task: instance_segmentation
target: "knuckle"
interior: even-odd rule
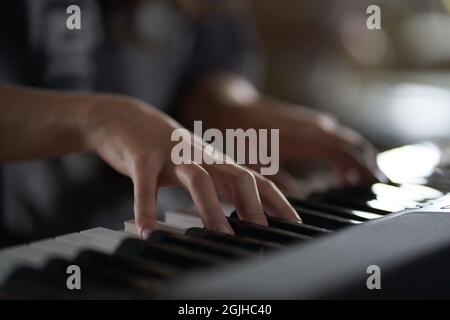
[[[150,199],[151,195],[152,197],[152,192],[154,192],[153,188],[149,186],[140,186],[138,190],[135,193],[135,199],[137,204],[140,204],[144,202],[145,200]]]
[[[151,223],[153,222],[151,210],[142,206],[137,205],[136,207],[135,205],[135,217],[136,221],[138,224],[145,223]]]
[[[255,177],[252,172],[243,168],[237,168],[237,170],[235,170],[234,177],[236,183],[240,185],[247,186],[251,185],[255,185],[256,181],[255,182]]]
[[[327,133],[328,132],[332,132],[336,130],[338,126],[338,123],[336,119],[332,116],[328,114],[324,113],[316,113],[311,117],[311,121],[316,129],[320,131],[321,132]]]
[[[146,152],[141,152],[139,153],[134,155],[133,159],[134,161],[134,166],[136,171],[145,170],[151,162],[151,157],[150,153]]]
[[[245,216],[245,220],[252,221],[258,223],[266,224],[266,219],[264,214],[261,212],[252,212],[250,213],[246,213]]]
[[[254,220],[258,220],[264,217],[262,212],[251,212],[246,214],[246,218]]]
[[[140,193],[135,195],[134,210],[136,216],[149,216],[155,214],[156,210],[156,196],[149,194],[151,193],[145,192]]]
[[[195,186],[207,184],[210,182],[210,176],[207,171],[200,166],[196,165],[193,165],[189,175],[189,180],[191,185]]]
[[[264,192],[270,192],[276,190],[278,190],[278,188],[274,182],[266,178],[262,177],[260,181],[260,190]]]
[[[329,122],[327,123],[337,124],[337,120],[333,115],[328,113],[320,112],[321,113],[317,113],[315,117],[317,122],[322,123]]]
[[[216,218],[210,215],[205,215],[207,216],[203,217],[203,221],[206,227],[213,230],[217,230],[217,229],[221,224],[221,222]]]
[[[150,156],[149,152],[145,151],[146,150],[142,150],[138,152],[135,152],[134,157],[136,163],[145,163],[149,161]]]
[[[135,222],[137,226],[153,229],[157,226],[156,221],[155,221],[149,217],[145,216],[137,216]]]

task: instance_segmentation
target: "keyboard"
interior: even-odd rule
[[[299,211],[304,223],[296,224],[269,217],[267,227],[240,220],[234,211],[227,217],[236,235],[229,235],[204,229],[201,220],[189,210],[166,212],[165,218],[147,240],[138,239],[134,220],[126,221],[122,230],[115,230],[99,227],[0,250],[0,296],[10,298],[106,299],[332,299],[450,298],[450,191],[443,182],[433,187],[433,176],[425,183],[379,183],[366,187],[345,187],[312,194],[303,199],[289,198],[292,205]],[[77,266],[81,272],[80,289],[68,289],[69,266]],[[372,270],[378,270],[378,286],[370,286]]]

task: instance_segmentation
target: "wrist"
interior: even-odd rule
[[[120,106],[128,99],[124,97],[105,95],[94,95],[83,98],[80,104],[78,116],[78,129],[81,139],[84,151],[96,151],[97,147],[97,138],[102,132],[111,131],[110,127],[112,126],[116,118],[120,117]]]
[[[81,128],[86,150],[93,151],[97,151],[105,141],[119,134],[130,130],[129,123],[150,115],[154,115],[157,111],[147,105],[138,99],[132,97],[121,95],[111,95],[97,95],[92,97],[83,105],[82,112]]]

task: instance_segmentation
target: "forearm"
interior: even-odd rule
[[[183,102],[180,121],[187,127],[192,127],[194,120],[202,120],[205,126],[223,129],[228,128],[232,123],[236,126],[243,126],[244,117],[236,117],[237,112],[241,115],[245,113],[245,109],[254,107],[262,98],[256,89],[251,84],[238,75],[228,74],[217,74],[209,77],[198,83],[191,91]]]
[[[217,128],[221,130],[228,128],[241,128],[245,129],[252,128],[275,128],[285,124],[285,119],[291,119],[294,121],[303,121],[316,113],[305,108],[296,105],[294,109],[290,104],[280,101],[275,98],[259,93],[257,89],[249,82],[244,78],[238,75],[228,74],[216,74],[197,84],[187,97],[183,104],[180,121],[187,127],[192,127],[194,120],[202,120],[205,128]]]
[[[13,161],[56,156],[68,153],[84,151],[88,149],[84,134],[89,107],[93,100],[93,96],[89,95],[63,93],[52,91],[10,86],[0,86],[0,161]]]
[[[263,212],[291,221],[299,221],[298,215],[276,187],[263,177],[233,163],[203,166],[191,161],[175,164],[172,156],[174,146],[179,145],[172,138],[174,131],[183,128],[171,118],[141,101],[129,97],[108,95],[100,96],[62,94],[54,92],[6,87],[1,87],[0,92],[0,161],[19,160],[60,155],[65,153],[91,150],[119,172],[129,177],[133,183],[135,200],[134,205],[135,220],[139,233],[142,237],[147,237],[156,226],[157,191],[160,186],[182,186],[189,191],[206,227],[220,232],[233,233],[222,211],[216,189],[228,200],[234,202],[237,211],[241,218],[256,223],[268,224]],[[189,135],[183,144],[201,150],[207,147],[193,142]],[[224,159],[217,153],[217,159]]]

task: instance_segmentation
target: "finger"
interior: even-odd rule
[[[318,114],[316,118],[312,121],[315,123],[315,127],[320,131],[326,140],[330,140],[328,142],[333,145],[340,145],[344,148],[348,149],[352,152],[361,156],[362,157],[373,157],[375,153],[375,149],[363,136],[351,129],[347,127],[340,125],[336,120],[336,119],[326,114]]]
[[[157,176],[156,172],[150,172],[150,166],[142,165],[137,166],[133,177],[134,191],[134,211],[135,221],[139,235],[143,238],[147,238],[156,225],[156,210],[157,206],[156,201],[156,192],[157,188],[156,184],[157,180],[156,176]]]
[[[290,144],[286,144],[283,147],[284,158],[292,162],[294,159],[315,161],[319,159],[323,160],[332,161],[337,169],[338,177],[341,183],[345,181],[347,173],[351,170],[357,173],[361,181],[372,182],[378,181],[376,174],[377,168],[369,165],[359,157],[338,145],[326,143],[318,139],[313,145],[307,145],[300,148],[294,146],[303,144],[301,140],[293,139]]]
[[[280,169],[276,175],[269,176],[265,177],[274,182],[277,187],[284,195],[293,196],[301,194],[303,195],[305,191],[300,182],[300,181],[293,177],[291,174],[284,170]]]
[[[376,176],[377,168],[370,167],[361,159],[355,156],[350,152],[339,145],[326,143],[318,139],[314,145],[308,145],[302,148],[295,147],[296,145],[301,144],[301,141],[295,140],[291,140],[291,144],[283,148],[285,158],[290,159],[291,163],[294,159],[304,160],[308,159],[311,161],[319,159],[324,160],[331,161],[335,169],[337,175],[337,179],[340,184],[347,182],[349,173],[356,173],[356,181],[371,183],[380,181]]]
[[[367,163],[362,159],[356,155],[352,154],[350,151],[340,148],[329,148],[328,151],[330,155],[336,162],[338,169],[338,177],[341,182],[349,182],[354,184],[363,182],[368,183],[373,183],[378,182],[378,178],[376,177],[377,167]]]
[[[228,191],[228,195],[233,203],[240,218],[247,221],[264,225],[268,225],[262,206],[255,178],[251,171],[235,164],[212,164],[203,166],[209,172],[212,177],[214,182],[224,181]]]
[[[227,220],[223,212],[213,183],[207,171],[197,164],[183,164],[178,166],[174,167],[174,173],[179,183],[187,189],[191,195],[194,203],[197,208],[198,209],[204,223],[207,228],[221,232],[232,234],[234,233]]]
[[[362,180],[368,182],[372,182],[377,181],[376,149],[362,136],[358,133],[344,126],[339,125],[339,123],[325,115],[321,115],[314,120],[316,131],[316,141],[320,142],[319,145],[324,144],[324,147],[331,151],[331,152],[340,163],[340,176],[341,180],[345,180],[352,179],[352,173],[357,172]],[[353,173],[353,178],[356,176]]]
[[[299,215],[295,209],[291,205],[281,191],[276,187],[275,183],[266,178],[259,175],[255,173],[255,177],[265,212],[270,216],[277,217],[292,222],[301,223],[302,221]]]
[[[341,160],[343,164],[349,163],[360,173],[363,180],[373,182],[378,180],[379,172],[376,161],[377,150],[365,139],[360,135],[347,127],[337,126],[328,136],[329,144],[333,145],[340,150],[343,156]]]
[[[361,155],[350,148],[348,148],[339,143],[336,143],[336,139],[334,139],[334,144],[332,139],[317,135],[315,138],[315,143],[301,148],[296,148],[295,146],[301,143],[297,138],[291,141],[290,146],[286,146],[284,150],[287,158],[292,158],[313,160],[318,159],[326,159],[334,162],[338,179],[340,183],[345,183],[348,179],[349,173],[356,173],[356,178],[361,182],[373,183],[378,181],[376,174],[377,170],[376,163],[369,164]]]

